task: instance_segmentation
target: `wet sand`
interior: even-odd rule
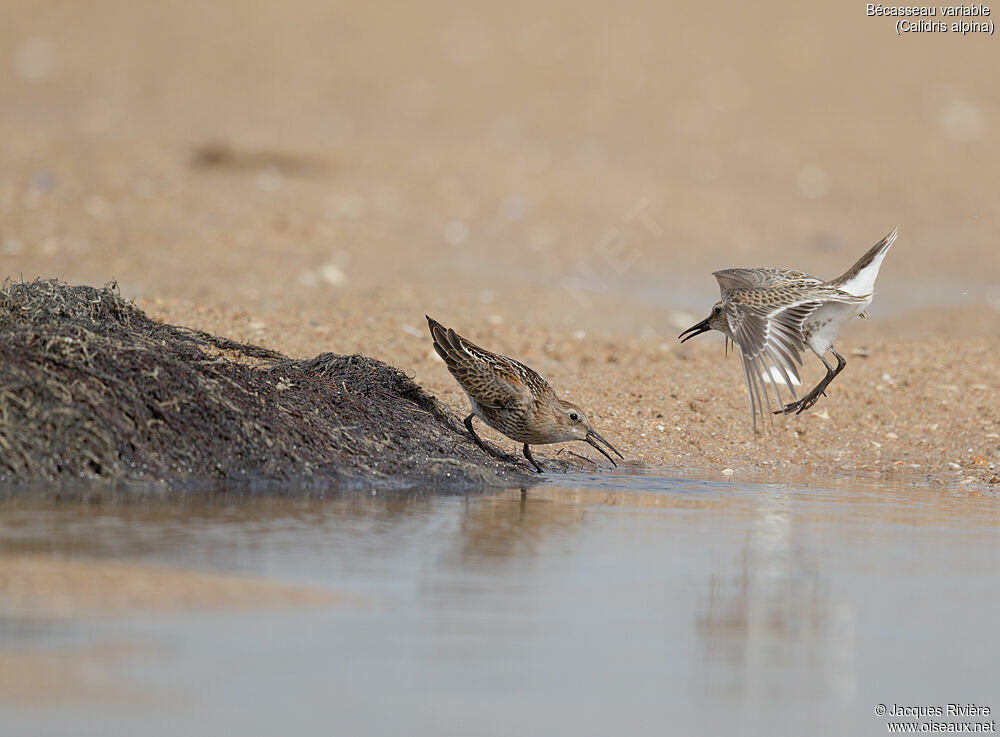
[[[866,18],[863,6],[829,9],[684,3],[667,8],[587,3],[455,8],[435,2],[404,10],[389,2],[340,7],[316,0],[254,5],[221,2],[197,17],[173,7],[102,2],[50,3],[29,12],[9,3],[0,39],[0,271],[15,278],[53,277],[98,285],[113,279],[158,318],[307,357],[325,351],[362,352],[398,365],[461,412],[465,401],[429,348],[425,312],[488,347],[525,360],[590,411],[602,433],[645,467],[785,477],[795,474],[894,476],[906,481],[989,486],[1000,460],[1000,250],[996,249],[995,176],[1000,167],[1000,100],[994,92],[995,41],[981,36],[896,36],[888,19]],[[850,363],[818,406],[797,418],[777,418],[772,432],[753,440],[738,362],[714,339],[677,344],[676,333],[704,316],[718,296],[710,271],[730,266],[781,265],[833,277],[896,224],[901,236],[884,263],[870,322],[847,327],[838,346]],[[806,384],[818,377],[818,362],[807,356]]]

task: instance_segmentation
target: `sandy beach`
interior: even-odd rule
[[[289,4],[219,2],[196,14],[156,3],[46,3],[31,11],[7,3],[0,45],[0,270],[13,279],[56,278],[99,286],[111,280],[154,317],[306,357],[326,351],[364,353],[396,365],[461,413],[466,400],[430,347],[425,313],[486,347],[519,358],[543,373],[561,394],[586,408],[597,427],[637,465],[683,473],[722,473],[777,480],[815,476],[887,476],[917,483],[973,484],[989,490],[1000,462],[1000,258],[995,207],[1000,99],[995,90],[996,41],[984,35],[896,35],[889,19],[865,17],[863,6],[823,10],[772,3],[719,8],[689,1],[668,9],[594,3],[452,7],[447,3],[337,5],[302,0]],[[753,439],[738,358],[724,356],[721,336],[678,344],[677,333],[705,316],[719,295],[711,271],[732,266],[781,265],[833,278],[897,224],[901,235],[883,265],[870,321],[849,325],[837,345],[849,364],[817,406]],[[819,361],[806,356],[805,384],[821,376]]]

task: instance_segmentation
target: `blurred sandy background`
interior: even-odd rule
[[[544,372],[565,395],[590,402],[603,432],[646,463],[675,467],[802,465],[833,472],[901,472],[919,479],[989,481],[999,454],[1000,251],[996,248],[1000,40],[979,34],[895,34],[892,19],[865,17],[864,4],[720,3],[338,3],[298,0],[286,3],[0,2],[0,268],[14,278],[52,277],[98,285],[112,279],[158,317],[299,354],[363,351],[401,366],[458,408],[463,401],[443,366],[430,357],[424,312],[494,349],[511,352]],[[706,313],[719,294],[711,270],[730,266],[781,265],[833,277],[897,224],[901,234],[882,270],[871,322],[850,326],[838,346],[851,363],[812,414],[779,423],[767,442],[752,443],[738,362],[722,360],[721,340],[705,339],[678,346],[676,334]]]

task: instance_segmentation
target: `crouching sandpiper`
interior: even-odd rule
[[[616,467],[614,459],[599,445],[598,440],[622,459],[622,454],[592,428],[582,410],[568,401],[560,400],[549,384],[536,372],[519,361],[483,349],[427,316],[435,349],[470,400],[471,410],[464,423],[475,442],[486,452],[493,453],[478,436],[472,423],[473,417],[477,417],[512,440],[523,444],[523,454],[540,474],[542,469],[532,456],[529,448],[530,444],[546,444],[578,440],[588,443],[599,451]]]
[[[682,342],[713,329],[720,331],[737,346],[741,359],[755,432],[757,415],[765,416],[770,408],[769,386],[781,407],[782,399],[777,387],[780,382],[786,386],[793,400],[773,413],[800,413],[814,405],[830,383],[845,368],[846,360],[832,347],[840,330],[852,317],[868,318],[866,308],[872,303],[875,283],[882,261],[898,234],[896,229],[876,244],[850,269],[838,278],[828,281],[797,271],[779,268],[737,268],[714,272],[720,286],[722,299],[715,304],[709,317],[681,333]],[[793,384],[800,383],[797,365],[802,366],[801,354],[807,345],[818,357],[827,369],[825,377],[802,399],[797,399]],[[837,359],[836,369],[824,357],[829,351]]]

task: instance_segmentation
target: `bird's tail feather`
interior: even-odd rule
[[[898,235],[896,227],[888,235],[877,243],[867,252],[846,272],[836,279],[829,281],[829,285],[855,296],[866,297],[873,293],[876,279],[883,259]]]

